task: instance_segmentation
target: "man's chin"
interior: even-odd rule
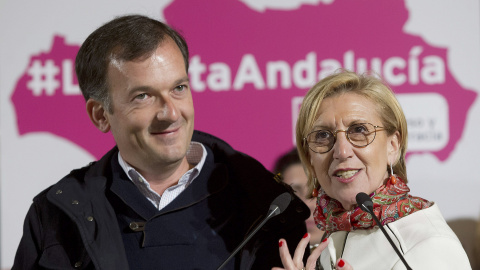
[[[156,160],[162,161],[165,163],[175,163],[180,162],[184,159],[186,155],[187,149],[181,148],[182,149],[177,148],[175,149],[167,148],[163,148],[163,151],[162,149],[158,149],[154,155]]]

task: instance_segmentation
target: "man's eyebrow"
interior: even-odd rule
[[[149,86],[138,86],[128,90],[128,93],[131,94],[137,92],[141,92],[145,91],[146,92],[153,89]],[[187,76],[184,77],[179,79],[173,82],[172,86],[176,86],[183,83],[189,83],[189,77]]]
[[[147,92],[152,89],[151,87],[147,86],[139,86],[132,88],[128,90],[128,94],[130,95],[137,92]]]
[[[184,77],[179,79],[174,82],[174,85],[176,85],[184,83],[189,83],[189,77],[187,76]]]

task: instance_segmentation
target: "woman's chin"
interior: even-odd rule
[[[356,203],[355,199],[351,200],[353,199],[350,199],[346,200],[339,200],[339,201],[344,209],[348,211],[353,210],[355,208],[356,204]]]
[[[346,210],[353,210],[356,206],[356,195],[361,192],[364,192],[361,190],[344,190],[346,191],[340,194],[339,195],[337,200],[341,203],[342,207]]]

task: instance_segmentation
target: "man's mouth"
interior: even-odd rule
[[[171,129],[160,131],[155,131],[150,133],[152,134],[156,134],[163,135],[173,133],[179,130],[179,128],[175,128],[173,129],[169,128]]]

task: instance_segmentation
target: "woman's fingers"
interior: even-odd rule
[[[313,250],[311,254],[308,258],[307,260],[306,269],[310,270],[311,269],[315,269],[316,263],[316,262],[325,248],[328,246],[328,238],[325,238],[322,243]]]
[[[338,258],[336,265],[337,265],[337,269],[340,270],[353,270],[353,268],[344,260],[340,258],[339,260]]]
[[[296,269],[293,261],[291,256],[285,239],[280,239],[279,244],[279,251],[281,260],[283,265],[285,269]]]
[[[280,239],[279,244],[279,248],[280,256],[283,266],[285,270],[298,270],[303,268],[303,261],[304,253],[306,249],[310,239],[310,235],[307,233],[301,240],[298,245],[294,253],[294,257],[292,258],[290,253],[285,239]],[[316,262],[320,255],[323,250],[327,247],[328,243],[328,238],[326,238],[318,247],[314,249],[310,256],[308,257],[307,262],[305,269],[310,270],[315,270]],[[275,267],[271,270],[282,270],[282,268]],[[347,270],[351,270],[351,268],[340,268]]]
[[[303,259],[305,251],[308,245],[309,245],[310,235],[309,233],[306,233],[300,241],[295,250],[293,260],[294,264],[298,267],[302,266],[303,268]]]

